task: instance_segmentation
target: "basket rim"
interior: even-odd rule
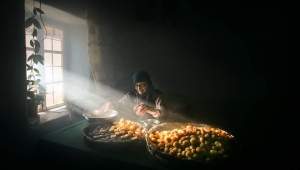
[[[146,132],[145,137],[146,142],[149,149],[148,152],[150,149],[152,153],[150,153],[155,155],[152,155],[156,157],[158,156],[160,160],[164,158],[161,157],[168,157],[183,161],[187,161],[192,162],[206,164],[222,164],[228,162],[228,160],[226,161],[222,161],[206,162],[199,160],[189,160],[186,158],[179,158],[170,154],[166,153],[163,152],[157,149],[157,145],[150,140],[149,141],[148,135],[153,132],[159,127],[166,126],[164,125],[171,124],[177,124],[177,126],[182,125],[200,125],[203,127],[209,126],[212,127],[211,125],[200,123],[190,123],[172,122],[166,122],[168,123],[163,123],[158,125],[151,128]],[[237,146],[236,146],[238,149],[238,154],[229,160],[231,161],[236,160],[242,153],[242,146],[240,142],[230,133],[222,129],[214,127],[216,129],[218,129],[226,132],[234,137],[233,139]],[[166,161],[168,160],[163,160]]]

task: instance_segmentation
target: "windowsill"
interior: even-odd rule
[[[51,109],[47,111],[40,112],[38,113],[40,116],[39,118],[31,117],[29,119],[29,123],[31,126],[35,126],[40,125],[45,123],[59,118],[69,114],[67,110],[65,105],[57,108]]]

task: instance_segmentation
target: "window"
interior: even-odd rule
[[[63,98],[63,66],[62,59],[63,55],[62,44],[62,30],[55,28],[47,26],[46,25],[47,35],[44,41],[44,65],[45,69],[44,70],[45,74],[46,98],[46,108],[49,108],[62,105],[64,101]]]
[[[45,100],[45,106],[47,110],[56,107],[60,106],[64,104],[63,91],[63,48],[62,44],[63,38],[63,31],[57,28],[48,26],[46,24],[46,30],[39,30],[37,39],[40,40],[45,39],[41,44],[40,54],[43,54],[44,58],[44,65],[38,64],[37,67],[40,71],[42,76],[41,81],[42,86],[46,89]],[[32,39],[32,35],[33,27],[26,29],[26,49],[27,59],[33,52],[28,40]],[[27,71],[27,76],[29,73]]]

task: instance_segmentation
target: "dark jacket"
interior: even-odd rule
[[[131,91],[129,92],[123,97],[118,101],[119,105],[118,104],[119,108],[122,108],[128,111],[133,110],[130,112],[135,112],[133,109],[135,106],[141,103],[143,103],[153,108],[157,109],[157,116],[154,118],[163,118],[167,117],[168,114],[166,108],[166,104],[164,99],[163,94],[160,90],[156,89],[154,89],[147,91],[145,94],[141,95],[140,95],[135,91]],[[141,116],[141,119],[153,118],[153,116],[149,114],[144,114],[146,115]]]

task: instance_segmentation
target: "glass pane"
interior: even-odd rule
[[[46,93],[53,93],[53,85],[52,84],[50,85],[46,85]]]
[[[30,50],[26,50],[26,60],[27,64],[31,65],[30,62],[31,61],[27,61],[29,56],[31,56],[33,53],[34,52]],[[32,70],[27,70],[27,66],[26,69],[26,76],[30,75],[31,71]],[[39,67],[35,64],[34,63],[34,68],[38,68]],[[33,80],[33,78],[30,79]]]
[[[51,37],[52,32],[52,28],[51,27],[47,27],[46,25],[46,29],[45,36],[47,33],[47,37]]]
[[[45,78],[46,82],[48,82],[52,81],[53,77],[52,71],[52,67],[45,67]]]
[[[29,50],[26,50],[26,60],[28,65],[30,63],[27,61],[29,56],[33,54],[33,51]]]
[[[62,89],[62,83],[56,83],[58,84],[54,84],[54,93],[62,92],[63,87]]]
[[[54,40],[53,38],[53,50],[56,51],[61,51],[61,40]]]
[[[53,80],[55,80],[53,81],[62,80],[62,68],[60,67],[53,67]]]
[[[25,30],[26,34],[27,34],[31,35],[33,31],[34,28],[32,24],[30,27],[29,27]]]
[[[26,47],[31,47],[32,48],[30,44],[30,40],[32,39],[32,35],[26,35]]]
[[[44,41],[44,49],[47,50],[52,50],[51,38],[50,40],[50,38],[46,38]]]
[[[53,66],[62,66],[61,63],[62,63],[61,60],[61,54],[53,54]]]
[[[52,53],[44,53],[44,65],[47,66],[52,66]]]
[[[53,94],[46,94],[46,107],[49,107],[54,105],[53,98]]]
[[[62,39],[62,31],[58,29],[53,29],[52,35],[53,37],[53,39],[60,40]]]
[[[58,104],[63,103],[63,97],[62,93],[54,93],[54,104]]]

